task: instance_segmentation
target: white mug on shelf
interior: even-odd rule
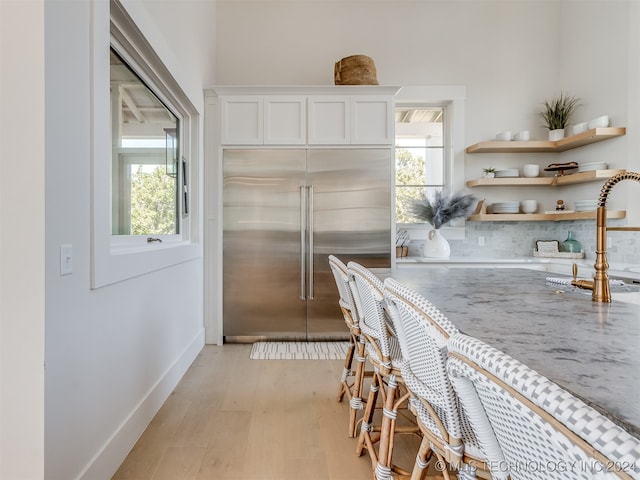
[[[539,174],[539,169],[540,169],[539,165],[535,164],[525,164],[523,168],[523,173],[525,177],[537,177]]]
[[[537,210],[537,201],[535,200],[523,200],[521,203],[521,208],[522,212],[526,214],[535,213]]]
[[[511,141],[512,139],[512,135],[511,131],[506,131],[496,134],[496,140],[499,141]]]

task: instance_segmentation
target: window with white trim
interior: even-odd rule
[[[107,2],[94,2],[92,10],[92,86],[92,288],[97,288],[185,262],[201,256],[197,220],[200,207],[198,198],[200,114],[159,56],[163,51],[154,49],[118,0]]]
[[[181,177],[178,163],[181,132],[181,121],[171,108],[161,101],[154,92],[112,48],[110,59],[111,127],[112,151],[111,161],[112,181],[111,187],[112,213],[112,235],[174,235],[180,232]]]
[[[398,104],[395,111],[395,161],[396,183],[395,191],[396,199],[396,223],[405,224],[424,223],[419,221],[412,215],[411,210],[412,203],[417,199],[432,198],[434,193],[443,189],[447,183],[446,174],[445,124],[445,108],[441,106],[406,105]]]

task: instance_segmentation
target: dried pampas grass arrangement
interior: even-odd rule
[[[428,222],[436,229],[438,229],[449,222],[459,218],[466,218],[472,211],[477,199],[474,195],[460,192],[449,196],[441,191],[436,191],[433,201],[427,198],[415,201],[413,205],[412,212],[418,219]]]

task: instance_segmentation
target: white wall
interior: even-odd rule
[[[45,215],[44,194],[45,149],[44,142],[44,38],[43,23],[44,1],[0,1],[0,142],[1,147],[0,190],[0,479],[33,480],[44,478],[44,335],[45,331],[44,242]]]
[[[628,131],[625,137],[593,145],[585,149],[574,149],[563,156],[564,161],[605,161],[613,168],[624,168],[638,172],[638,125],[639,113],[638,94],[640,87],[638,80],[638,28],[639,22],[637,2],[623,1],[607,2],[562,2],[562,54],[560,59],[562,87],[582,99],[576,113],[576,122],[585,121],[605,114],[609,115],[613,126],[626,126]],[[640,194],[640,185],[624,182],[616,186],[609,198],[609,207],[616,209],[628,209],[630,223],[640,224],[640,212],[629,193]],[[584,185],[571,190],[575,198],[593,198],[594,186]],[[626,234],[615,234],[615,238],[624,238]]]
[[[535,162],[543,166],[559,161],[579,160],[585,162],[606,158],[612,168],[637,168],[636,155],[629,159],[629,152],[638,141],[637,119],[631,118],[638,109],[629,102],[634,95],[637,104],[638,82],[630,82],[632,73],[638,78],[638,28],[637,2],[629,0],[559,1],[516,0],[462,1],[308,1],[222,1],[218,4],[216,84],[333,84],[333,62],[352,54],[367,54],[376,61],[379,83],[389,85],[462,85],[467,87],[465,137],[455,148],[456,153],[479,141],[493,139],[496,133],[505,130],[531,130],[532,139],[546,139],[547,132],[539,115],[543,101],[563,91],[583,98],[577,113],[578,121],[609,113],[615,126],[628,126],[628,136],[577,150],[561,157],[547,154],[482,154],[466,155],[465,178],[479,178],[483,167],[521,167],[524,163]],[[555,206],[556,193],[533,188],[515,189],[474,189],[474,193],[491,201],[518,198],[537,198],[547,210]],[[567,200],[597,196],[599,185],[588,184],[583,187],[562,191]],[[626,208],[626,195],[617,193],[610,204],[611,208]]]
[[[90,252],[90,186],[89,2],[29,0],[29,2],[0,0],[1,113],[2,151],[0,222],[0,478],[53,479],[108,478],[202,342],[202,261],[198,260],[94,291],[89,290]],[[201,112],[203,86],[214,84],[332,84],[333,62],[349,54],[364,53],[375,58],[380,84],[466,85],[466,139],[458,148],[492,137],[498,130],[529,128],[538,139],[545,133],[536,114],[540,102],[563,88],[589,100],[582,111],[586,117],[608,112],[616,123],[628,122],[628,136],[583,150],[584,159],[603,156],[637,170],[638,147],[639,9],[635,1],[552,2],[348,1],[273,2],[229,1],[180,1],[125,0],[126,7]],[[70,242],[74,249],[74,274],[58,276],[58,247]],[[468,155],[466,176],[472,179],[485,161]],[[46,375],[43,383],[45,317],[46,321]]]
[[[221,84],[333,84],[333,64],[342,57],[360,53],[368,55],[375,59],[380,85],[463,85],[467,87],[467,141],[474,142],[492,136],[501,129],[537,128],[539,121],[536,117],[537,104],[556,88],[559,79],[558,64],[560,52],[556,47],[559,34],[558,4],[554,2],[454,1],[397,2],[387,1],[305,2],[223,1],[218,5],[217,70],[216,83]]]
[[[91,113],[90,76],[91,2],[58,1],[45,3],[46,81],[45,101],[46,123],[46,290],[45,477],[54,480],[82,478],[93,480],[109,478],[202,346],[204,341],[203,321],[202,258],[95,290],[90,290],[91,150],[90,135]],[[171,2],[172,9],[151,9],[151,2],[126,1],[124,5],[199,111],[203,112],[202,85],[214,76],[210,37],[191,38],[186,25],[203,25],[215,22],[213,5],[208,2]],[[61,244],[73,244],[73,275],[59,276],[59,248]],[[174,23],[169,30],[169,17],[186,23]]]

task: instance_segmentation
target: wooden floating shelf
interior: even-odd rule
[[[597,170],[568,174],[556,177],[512,177],[490,178],[482,178],[465,182],[467,187],[518,186],[557,186],[584,183],[607,179],[616,174],[625,172],[622,170],[606,169],[608,170]]]
[[[623,127],[608,127],[606,128],[595,128],[582,133],[563,138],[557,141],[491,141],[481,142],[467,147],[466,152],[471,154],[474,153],[528,153],[561,152],[612,138],[625,135],[627,129]]]
[[[585,211],[583,212],[548,214],[493,214],[481,213],[472,215],[466,220],[479,222],[490,221],[552,221],[581,220],[596,219],[596,211]],[[611,211],[607,210],[607,218],[612,219],[626,218],[626,211]]]

